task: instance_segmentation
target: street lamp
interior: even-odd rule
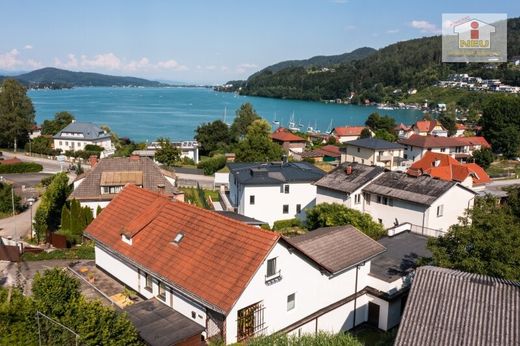
[[[27,199],[28,204],[29,202],[30,208],[30,226],[31,224],[30,233],[30,238],[32,241],[33,237],[33,224],[32,207],[35,200],[33,197],[31,197]]]

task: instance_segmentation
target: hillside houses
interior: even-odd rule
[[[303,235],[287,238],[185,203],[174,201],[158,193],[128,185],[86,229],[85,235],[95,242],[96,265],[127,286],[141,295],[155,306],[163,304],[168,309],[160,309],[163,315],[180,314],[184,318],[170,319],[173,323],[167,326],[172,332],[181,327],[175,323],[191,324],[190,331],[207,339],[218,338],[229,344],[259,335],[281,332],[297,335],[319,331],[342,332],[362,323],[367,322],[383,330],[391,328],[399,322],[414,265],[412,260],[408,269],[396,270],[411,253],[424,253],[425,240],[416,235],[405,233],[376,242],[351,226],[318,229]],[[414,246],[404,248],[400,243]],[[127,313],[136,313],[137,307]]]
[[[342,150],[341,162],[357,162],[370,165],[377,165],[391,170],[396,169],[400,166],[403,160],[403,155],[404,146],[398,143],[391,142],[376,138],[364,138],[356,140],[345,142]]]

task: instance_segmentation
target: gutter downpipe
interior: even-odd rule
[[[356,318],[357,302],[358,284],[358,277],[359,267],[365,265],[365,262],[364,261],[363,263],[356,265],[356,270],[355,285],[354,300],[354,304],[353,323],[353,327],[351,328],[355,328],[356,324]]]

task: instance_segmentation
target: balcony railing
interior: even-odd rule
[[[281,274],[281,270],[278,270],[275,274],[271,275],[265,275],[265,283],[268,285],[281,281],[282,277]]]
[[[258,303],[245,308],[238,311],[237,328],[237,342],[243,341],[255,336],[260,335],[266,330],[266,325],[264,321],[264,312],[265,308],[262,303]]]
[[[387,229],[387,233],[390,237],[398,234],[405,231],[409,231],[412,233],[419,234],[424,236],[433,237],[438,237],[444,235],[446,232],[439,229],[434,229],[427,227],[422,226],[409,223],[404,223],[397,226]]]

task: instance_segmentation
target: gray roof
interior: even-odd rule
[[[155,346],[172,345],[177,344],[187,339],[201,334],[205,328],[189,318],[176,311],[172,308],[163,303],[159,302],[156,298],[153,298],[131,305],[123,310],[128,313],[128,317],[138,331],[141,338],[149,345]]]
[[[81,201],[88,200],[110,200],[116,195],[112,194],[101,194],[101,179],[104,172],[118,172],[139,171],[143,171],[143,188],[154,191],[159,191],[159,186],[164,184],[164,193],[169,195],[181,192],[168,181],[165,176],[169,173],[161,170],[150,158],[144,157],[119,157],[117,158],[108,158],[100,160],[91,171],[86,173],[83,180],[77,188],[70,194],[69,199],[74,198]]]
[[[442,195],[458,183],[451,181],[443,181],[427,176],[412,177],[404,173],[396,172],[385,172],[379,177],[364,188],[363,191],[419,204],[429,206]]]
[[[282,238],[291,246],[306,256],[330,273],[335,273],[350,268],[371,258],[385,251],[385,247],[369,237],[351,225],[343,226],[319,228],[306,234],[288,238]]]
[[[269,185],[296,182],[315,182],[321,178],[326,174],[321,170],[312,164],[305,162],[291,162],[287,163],[229,163],[228,165],[230,172],[240,184],[249,185]]]
[[[262,221],[243,215],[237,213],[232,211],[214,211],[217,213],[226,217],[251,225],[263,225],[268,223],[263,221]]]
[[[394,281],[408,274],[410,270],[415,269],[417,260],[421,257],[432,257],[431,253],[426,247],[428,238],[424,236],[409,232],[403,232],[391,237],[385,237],[378,240],[379,243],[386,247],[387,251],[373,259],[371,263],[370,273],[378,278],[388,282]]]
[[[395,343],[399,346],[412,345],[434,345],[438,346],[459,345],[520,345],[520,283],[494,278],[488,276],[429,266],[425,266],[417,269],[404,313]]]
[[[360,147],[377,150],[394,149],[402,149],[405,147],[402,145],[397,143],[384,140],[376,138],[363,138],[347,142],[344,144]]]
[[[94,140],[101,139],[110,138],[110,135],[104,132],[101,128],[96,125],[92,123],[86,122],[73,122],[68,125],[54,136],[52,138],[59,139],[79,139]],[[84,136],[80,138],[64,135],[64,133],[80,133]]]
[[[344,192],[350,194],[375,178],[380,174],[384,172],[384,168],[376,166],[370,166],[357,163],[343,163],[337,167],[315,183],[316,186],[327,188],[332,190]],[[351,173],[347,174],[346,170],[349,165],[352,169]]]

